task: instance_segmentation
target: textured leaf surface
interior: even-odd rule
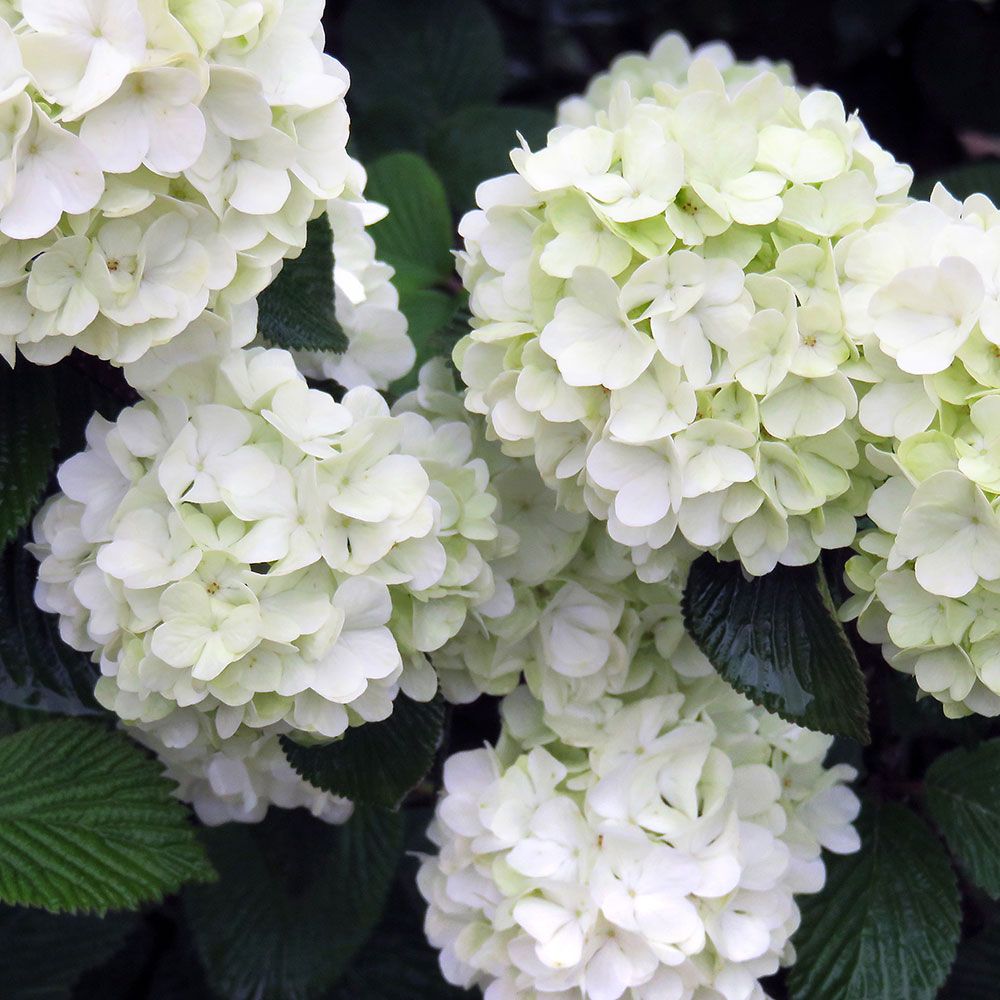
[[[794,940],[798,957],[789,977],[792,1000],[932,1000],[944,981],[955,956],[961,917],[957,884],[945,850],[926,824],[910,810],[900,804],[867,804],[858,823],[863,845],[858,854],[828,858],[827,885],[820,894],[801,899],[802,925]]]
[[[264,338],[273,345],[295,350],[322,350],[341,353],[348,348],[347,338],[336,317],[335,308],[333,234],[326,213],[308,223],[307,245],[298,258],[285,261],[278,276],[259,298],[259,328]]]
[[[58,420],[53,378],[49,371],[21,360],[14,371],[0,361],[0,549],[6,544],[30,518],[41,498],[54,464],[53,453],[58,437]]]
[[[222,876],[216,886],[190,886],[184,898],[196,946],[213,990],[230,1000],[301,1000],[331,986],[342,974],[379,919],[402,850],[403,828],[400,816],[361,807],[345,826],[329,827],[304,812],[272,810],[264,822],[250,827],[232,824],[205,832],[210,855]]]
[[[444,719],[444,705],[440,695],[430,702],[420,703],[400,694],[395,701],[392,715],[384,721],[365,724],[348,730],[343,738],[323,746],[301,746],[286,737],[281,737],[285,753],[295,770],[313,785],[354,801],[394,809],[407,794],[429,771],[442,738]]]
[[[368,229],[378,248],[379,257],[397,269],[395,282],[401,293],[448,281],[453,273],[453,259],[450,252],[453,238],[452,221],[443,184],[437,174],[424,159],[414,153],[398,152],[380,158],[370,165],[366,193],[369,198],[388,206],[389,215]]]
[[[98,671],[87,655],[71,649],[59,637],[57,616],[42,613],[35,604],[33,596],[38,563],[25,549],[23,536],[10,544],[0,555],[0,701],[19,709],[35,709],[67,715],[85,715],[102,713],[92,696]]]
[[[868,707],[863,676],[856,657],[836,615],[820,566],[779,567],[763,577],[745,577],[739,562],[718,562],[710,555],[703,555],[693,564],[683,600],[685,626],[717,671],[734,687],[760,705],[790,721],[819,731],[868,741]]]
[[[103,917],[64,914],[58,915],[16,907],[0,906],[0,985],[5,1000],[62,1000],[71,996],[73,988],[85,971],[107,960],[118,950],[135,924],[136,917],[129,914],[109,914]]]
[[[355,106],[369,110],[385,107],[406,108],[411,119],[434,121],[465,105],[493,102],[502,90],[505,73],[502,39],[489,11],[479,0],[462,0],[461,4],[441,0],[353,0],[344,23],[344,63],[350,67],[352,79],[351,95]]]
[[[0,739],[0,901],[58,911],[97,911],[134,907],[163,897],[190,880],[210,880],[214,876],[183,805],[171,796],[172,784],[161,775],[161,767],[125,735],[82,720],[61,720],[38,725]]]
[[[957,749],[940,756],[928,770],[925,780],[927,804],[950,849],[975,883],[995,898],[1000,897],[1000,740],[991,740],[974,749]]]
[[[429,137],[428,148],[430,161],[442,178],[455,211],[461,213],[474,207],[476,186],[485,180],[511,171],[510,151],[519,146],[517,132],[521,134],[533,150],[544,146],[548,130],[554,125],[552,113],[535,108],[506,105],[463,108],[446,119]]]

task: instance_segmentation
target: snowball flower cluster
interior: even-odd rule
[[[802,93],[768,70],[719,71],[719,59],[704,53],[679,74],[630,90],[630,74],[622,74],[605,106],[593,106],[593,124],[559,124],[541,150],[517,149],[510,155],[516,172],[480,185],[478,205],[460,224],[465,246],[458,265],[469,293],[474,327],[454,351],[471,411],[485,415],[489,433],[511,456],[530,456],[565,508],[606,520],[610,537],[629,548],[641,577],[657,579],[656,553],[677,538],[726,558],[738,558],[751,573],[813,561],[821,549],[849,544],[870,492],[870,472],[858,453],[857,392],[844,368],[858,353],[845,329],[835,257],[837,243],[903,200],[912,174],[871,141],[860,121],[829,91]]]
[[[831,738],[802,730],[750,705],[715,676],[687,682],[660,663],[663,693],[629,704],[574,747],[553,739],[527,749],[505,732],[499,751],[485,749],[457,754],[445,763],[444,791],[428,834],[440,852],[423,860],[417,881],[429,905],[425,928],[450,983],[482,986],[486,1000],[525,1000],[552,995],[567,1000],[759,1000],[765,996],[758,980],[794,958],[789,939],[800,921],[794,895],[819,891],[826,876],[820,848],[846,853],[858,849],[858,838],[851,825],[860,803],[844,783],[854,776],[849,766],[822,767]]]
[[[249,302],[269,283],[283,259],[304,247],[307,221],[343,191],[348,173],[346,92],[350,78],[340,64],[322,53],[321,0],[265,0],[261,2],[134,0],[23,0],[0,21],[0,355],[13,366],[16,350],[38,363],[53,363],[77,348],[123,365],[181,333],[208,308],[226,315],[234,305]]]
[[[849,333],[865,349],[855,377],[870,384],[860,403],[859,420],[879,442],[871,448],[872,462],[880,466],[887,481],[874,492],[867,511],[873,525],[856,539],[859,554],[848,563],[848,581],[857,594],[844,608],[845,617],[860,616],[861,634],[884,645],[885,656],[895,667],[915,675],[918,686],[941,701],[946,715],[1000,714],[1000,400],[1000,213],[985,196],[975,195],[960,204],[939,185],[928,202],[912,203],[866,231],[842,241],[837,253]]]
[[[312,786],[296,773],[286,758],[279,741],[281,726],[269,731],[246,730],[224,741],[214,732],[209,717],[195,709],[180,709],[161,720],[147,725],[125,727],[131,736],[155,752],[165,767],[165,775],[177,783],[176,796],[191,804],[200,820],[210,826],[231,822],[260,822],[271,805],[281,808],[304,808],[323,821],[333,824],[345,823],[353,813],[352,803]]]
[[[407,331],[407,321],[399,306],[399,295],[392,281],[395,269],[376,258],[376,246],[365,227],[385,218],[386,207],[364,199],[366,174],[360,163],[352,159],[344,193],[328,203],[327,212],[333,233],[335,304],[336,317],[349,342],[345,353],[294,351],[293,355],[299,368],[308,378],[333,380],[348,389],[365,384],[383,390],[413,368],[416,353]]]
[[[398,689],[423,701],[433,696],[437,681],[426,656],[459,631],[469,607],[493,597],[493,575],[487,560],[497,535],[486,464],[472,455],[472,438],[466,423],[402,412],[393,415],[378,392],[364,386],[348,391],[341,402],[307,385],[288,352],[258,348],[212,355],[210,333],[197,330],[130,367],[127,375],[145,397],[111,423],[96,415],[87,427],[88,449],[65,462],[58,473],[62,492],[48,502],[36,518],[34,551],[41,560],[36,599],[42,609],[59,613],[62,637],[100,662],[97,698],[127,722],[152,724],[185,707],[210,715],[215,737],[280,726],[319,738],[337,738],[351,724],[387,718]]]

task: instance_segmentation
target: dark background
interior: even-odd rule
[[[911,163],[920,179],[928,182],[939,174],[979,158],[1000,153],[1000,6],[975,0],[772,0],[763,3],[729,0],[486,0],[503,33],[507,65],[503,101],[551,109],[559,98],[582,90],[588,79],[624,50],[646,50],[663,31],[679,30],[694,44],[720,39],[727,41],[742,60],[763,56],[791,62],[799,82],[837,90],[848,108],[859,110],[873,137],[902,160]],[[343,56],[343,22],[352,4],[329,4],[326,18],[329,52]],[[418,146],[402,122],[395,138],[380,138],[378,152]],[[455,12],[469,0],[452,0],[444,6]],[[355,106],[356,131],[365,132]],[[360,68],[348,63],[356,78]]]

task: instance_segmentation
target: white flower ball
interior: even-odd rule
[[[145,398],[111,423],[96,415],[87,427],[88,447],[59,468],[60,493],[36,516],[34,550],[41,561],[36,599],[41,608],[60,614],[61,635],[76,648],[91,652],[102,668],[96,697],[128,723],[151,723],[190,706],[211,716],[215,735],[224,740],[243,730],[267,730],[276,725],[325,738],[339,737],[349,725],[387,718],[398,689],[422,701],[433,697],[437,680],[426,657],[460,630],[469,607],[489,600],[495,591],[489,559],[497,534],[486,463],[473,455],[473,439],[466,422],[390,412],[383,398],[366,386],[349,390],[341,402],[308,386],[287,351],[256,348],[213,356],[210,333],[198,329],[130,367],[128,376]]]
[[[344,190],[351,164],[345,150],[349,123],[344,98],[350,78],[341,65],[323,53],[322,0],[266,0],[260,3],[201,0],[177,4],[163,0],[23,0],[0,21],[0,357],[13,366],[18,349],[30,361],[50,365],[76,348],[119,364],[129,363],[188,328],[207,308],[227,316],[234,305],[250,302],[272,280],[284,257],[296,255],[305,244],[307,221]]]
[[[365,385],[385,390],[393,382],[409,372],[415,363],[416,350],[408,334],[408,323],[399,306],[399,295],[392,281],[395,269],[376,258],[376,244],[365,228],[385,217],[387,208],[364,198],[366,175],[360,163],[353,160],[344,194],[328,203],[327,210],[333,234],[335,302],[336,317],[348,340],[348,348],[344,353],[293,351],[298,368],[309,378],[331,379],[348,388]]]
[[[671,76],[634,94],[624,77],[604,108],[594,107],[594,124],[559,124],[542,150],[516,149],[510,156],[517,172],[481,184],[477,209],[463,219],[459,268],[469,293],[474,327],[455,349],[455,360],[469,389],[466,406],[487,418],[488,432],[511,456],[530,456],[565,507],[603,519],[612,538],[630,549],[641,576],[654,580],[656,554],[676,538],[725,558],[737,558],[753,574],[814,560],[821,549],[850,544],[871,487],[858,451],[857,392],[843,367],[858,354],[845,328],[834,250],[843,237],[873,223],[904,197],[912,173],[879,148],[834,93],[799,91],[768,70],[740,72],[729,81],[707,54],[692,61],[680,83]]]
[[[858,800],[845,784],[855,776],[851,767],[821,764],[832,739],[782,722],[748,703],[715,676],[687,682],[661,662],[665,693],[624,706],[584,743],[572,747],[549,736],[546,745],[525,749],[505,731],[499,752],[488,748],[454,755],[445,765],[445,789],[428,834],[440,851],[422,862],[417,882],[429,905],[425,926],[446,978],[455,985],[482,987],[486,1000],[527,1000],[550,995],[565,1000],[757,1000],[766,997],[758,979],[795,960],[789,939],[800,921],[794,895],[819,891],[826,877],[821,848],[848,854],[860,845],[851,823],[860,810]]]
[[[177,783],[176,796],[191,804],[200,820],[210,827],[231,822],[255,823],[262,820],[270,806],[289,809],[304,808],[323,821],[333,824],[346,823],[353,811],[353,803],[312,786],[296,773],[286,758],[279,742],[280,726],[271,731],[246,731],[226,740],[219,739],[206,715],[194,709],[179,709],[156,723],[125,727],[132,737],[154,751],[165,766],[165,775]]]
[[[848,563],[848,581],[857,594],[844,608],[845,617],[859,616],[862,635],[881,643],[891,664],[915,677],[920,689],[941,701],[947,716],[1000,714],[1000,576],[1000,309],[1000,213],[985,196],[975,195],[960,204],[939,185],[928,202],[912,203],[873,227],[842,242],[837,252],[849,332],[864,351],[854,379],[865,386],[859,409],[859,421],[878,443],[869,452],[888,480],[873,493],[867,511],[873,526],[857,537],[858,556]]]

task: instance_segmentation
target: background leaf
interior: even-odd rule
[[[778,566],[766,576],[747,578],[738,562],[719,562],[706,553],[693,563],[683,598],[684,623],[697,644],[723,678],[756,703],[788,720],[825,733],[849,736],[865,743],[868,738],[868,706],[863,676],[856,657],[833,608],[820,565],[797,567]]]
[[[444,704],[440,694],[429,702],[417,702],[400,693],[395,700],[392,714],[385,720],[348,729],[340,740],[321,746],[302,746],[283,736],[281,740],[286,756],[297,772],[313,785],[354,801],[394,809],[429,771],[442,738],[444,722]]]
[[[1000,919],[995,915],[993,921],[978,933],[961,944],[949,978],[939,996],[941,1000],[996,1000],[998,983],[1000,979]]]
[[[995,898],[1000,897],[1000,740],[991,740],[974,749],[959,748],[942,755],[930,767],[924,779],[928,808],[951,850],[975,883]]]
[[[85,971],[111,957],[120,947],[137,922],[132,914],[109,914],[103,917],[79,915],[58,915],[16,907],[0,906],[0,982],[5,1000],[62,1000],[71,996],[73,989]]]
[[[548,130],[555,124],[552,112],[529,107],[507,105],[503,106],[479,106],[463,108],[445,119],[428,138],[428,154],[431,162],[442,178],[454,210],[459,214],[475,205],[475,191],[478,184],[489,178],[512,172],[510,151],[519,146],[516,133],[521,133],[533,150],[544,146]]]
[[[411,851],[429,851],[433,849],[423,835],[432,814],[431,808],[407,809],[403,816],[409,831],[406,842],[407,854],[402,861],[380,924],[356,957],[349,970],[328,1000],[472,1000],[477,995],[476,991],[464,991],[447,983],[441,973],[437,950],[429,945],[422,929],[426,905],[416,886],[417,859]]]
[[[259,297],[259,329],[264,339],[273,345],[295,350],[322,350],[341,353],[348,348],[347,337],[336,317],[335,306],[333,236],[328,216],[324,213],[308,223],[307,244],[298,258],[285,261],[277,278]]]
[[[403,843],[402,819],[396,814],[361,807],[346,825],[331,828],[300,810],[285,812],[273,809],[262,824],[250,826],[232,824],[204,832],[209,854],[222,876],[216,886],[191,886],[184,894],[184,903],[197,949],[212,988],[230,1000],[300,1000],[334,984],[377,923],[398,863]]]
[[[192,880],[208,881],[214,876],[182,804],[172,797],[172,784],[162,777],[160,765],[125,735],[82,720],[60,720],[37,725],[0,739],[0,901],[58,911],[99,911],[136,906],[160,898]]]
[[[363,123],[367,114],[381,108],[400,109],[415,123],[433,122],[467,104],[490,103],[498,97],[506,77],[502,38],[488,9],[476,0],[453,3],[442,0],[355,0],[349,7],[343,26],[343,60],[352,73],[351,105],[366,114],[355,114],[355,121]]]
[[[89,715],[104,714],[93,699],[93,690],[98,674],[88,655],[72,649],[61,640],[58,633],[58,618],[39,611],[33,599],[38,563],[24,547],[26,539],[21,536],[0,553],[0,701],[17,708],[33,709],[68,715]]]
[[[369,166],[366,196],[389,207],[389,215],[368,229],[378,248],[379,257],[396,269],[395,283],[401,294],[452,280],[454,265],[451,250],[453,235],[452,221],[443,184],[433,168],[422,158],[414,153],[400,152],[382,157]]]
[[[939,180],[954,197],[963,200],[970,195],[977,193],[985,194],[996,204],[1000,203],[1000,161],[988,160],[963,166],[944,172],[937,176],[922,178],[914,184],[914,196],[928,198]]]
[[[788,978],[792,1000],[931,1000],[944,981],[955,956],[961,915],[956,881],[944,849],[929,828],[917,815],[903,805],[867,803],[858,823],[863,848],[854,855],[828,857],[827,885],[821,893],[801,899],[802,925],[794,940],[798,958]]]
[[[53,376],[46,368],[32,365],[22,360],[13,371],[4,363],[0,363],[0,548],[10,541],[31,516],[41,497],[54,465],[53,453],[58,439],[58,422]]]

